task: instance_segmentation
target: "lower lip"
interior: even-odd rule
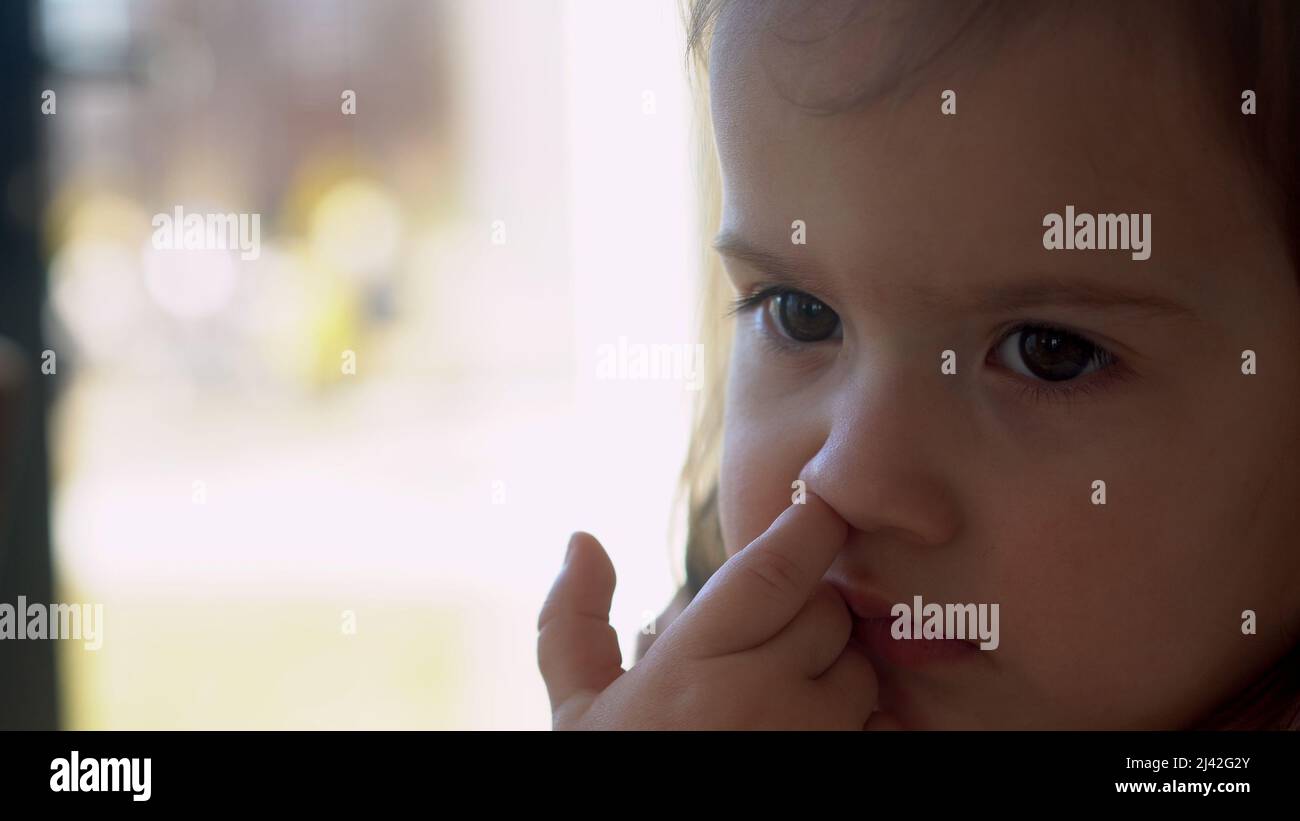
[[[978,647],[966,641],[960,640],[916,639],[896,639],[890,634],[895,617],[869,619],[854,619],[852,638],[864,648],[868,655],[899,667],[910,668],[926,667],[939,663],[948,663],[971,659],[980,652]]]

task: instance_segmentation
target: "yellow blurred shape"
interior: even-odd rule
[[[59,641],[61,673],[64,681],[65,729],[455,729],[462,727],[468,683],[465,613],[455,608],[366,602],[346,605],[322,601],[229,600],[135,600],[104,605],[104,647],[86,652],[79,641]],[[345,632],[344,609],[355,609],[355,633]],[[64,601],[94,601],[73,596]]]
[[[312,253],[325,263],[348,276],[363,280],[373,279],[391,271],[396,259],[401,238],[403,221],[400,207],[392,195],[384,188],[370,180],[354,177],[339,182],[327,190],[312,210],[309,237]]]

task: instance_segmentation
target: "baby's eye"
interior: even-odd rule
[[[1048,326],[1027,324],[1012,330],[998,346],[995,352],[1000,362],[1016,373],[1051,382],[1070,380],[1107,367],[1115,361],[1113,355],[1106,350],[1071,332]]]
[[[814,343],[828,340],[840,333],[840,321],[838,315],[822,301],[806,293],[792,290],[782,290],[768,296],[766,310],[782,335],[794,341],[802,343]]]

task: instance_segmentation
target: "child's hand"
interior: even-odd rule
[[[847,526],[823,500],[809,493],[806,504],[789,507],[761,537],[727,561],[632,669],[624,672],[616,633],[607,620],[615,584],[614,568],[600,544],[587,533],[574,534],[568,558],[539,616],[539,665],[549,691],[555,729],[862,729],[877,705],[877,681],[868,658],[850,641],[851,614],[840,595],[822,578],[846,539]]]

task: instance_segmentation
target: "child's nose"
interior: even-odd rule
[[[959,531],[961,521],[953,462],[956,454],[946,452],[952,443],[946,432],[947,414],[935,408],[934,396],[923,390],[905,389],[900,381],[892,380],[887,390],[880,383],[845,390],[827,406],[826,438],[800,474],[808,489],[827,501],[853,528],[865,532],[893,532],[894,536],[917,544],[937,546],[951,542]]]

